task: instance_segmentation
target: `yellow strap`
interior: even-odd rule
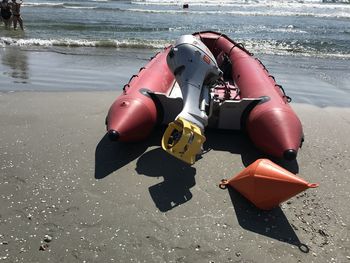
[[[179,117],[173,122],[169,124],[163,136],[162,141],[162,148],[170,154],[183,161],[190,164],[194,164],[196,159],[196,154],[200,153],[202,145],[205,141],[205,137],[202,133],[201,129],[196,125],[190,122],[183,118]]]

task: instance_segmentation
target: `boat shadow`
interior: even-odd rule
[[[129,144],[118,142],[111,142],[106,134],[99,142],[96,148],[95,153],[95,174],[94,172],[95,179],[102,179],[123,167],[143,154],[147,150],[149,146],[147,142],[133,143],[127,143]]]
[[[207,151],[213,150],[229,152],[233,154],[237,154],[241,155],[241,159],[244,166],[247,167],[258,159],[263,158],[269,159],[290,172],[296,175],[299,171],[297,160],[289,161],[279,159],[265,154],[255,147],[254,145],[248,137],[247,134],[240,131],[218,130],[212,129],[208,129],[205,134],[206,136],[206,141],[204,145],[204,150]]]
[[[233,205],[233,212],[236,216],[239,224],[243,229],[283,242],[293,245],[297,246],[301,252],[305,253],[309,253],[309,247],[301,242],[295,232],[285,215],[281,208],[277,207],[269,211],[266,211],[258,209],[238,192],[231,188],[227,188]]]
[[[110,142],[106,134],[101,140],[96,147],[95,156],[95,179],[102,179],[136,159],[136,172],[146,176],[164,178],[161,182],[149,187],[149,193],[156,207],[163,213],[189,201],[192,197],[191,189],[196,183],[195,181],[196,169],[173,157],[161,149],[160,143],[164,129],[157,129],[146,142],[130,143]],[[270,211],[262,211],[256,208],[248,201],[233,189],[228,189],[233,206],[233,209],[239,223],[242,228],[252,232],[294,245],[299,247],[301,251],[307,253],[309,250],[307,246],[302,244],[280,208],[276,208]],[[296,161],[289,162],[277,160],[267,156],[257,150],[244,133],[240,132],[209,130],[205,132],[207,140],[204,146],[205,151],[211,150],[226,151],[235,154],[240,154],[244,166],[248,166],[256,160],[260,158],[268,158],[293,173],[297,173],[299,169]]]
[[[154,146],[160,146],[160,142],[164,129],[157,129],[150,137],[147,141],[136,143],[131,143],[111,142],[106,134],[98,144],[95,151],[95,179],[102,179],[131,162],[137,159],[135,171],[139,174],[152,177],[164,177],[163,181],[153,186],[149,187],[149,192],[156,206],[160,211],[165,212],[188,201],[192,198],[192,194],[190,190],[195,184],[195,179],[196,169],[175,158],[168,154],[159,147],[149,150],[148,148]]]
[[[157,208],[162,212],[168,211],[188,201],[192,198],[192,194],[189,189],[196,185],[195,179],[196,169],[173,157],[168,155],[162,148],[157,148],[149,151],[142,155],[137,161],[136,168],[137,173],[153,177],[164,177],[163,181],[153,186],[149,187],[149,192]]]
[[[144,158],[143,155],[147,155],[148,148],[152,146],[160,146],[161,139],[165,128],[163,127],[155,130],[149,138],[145,141],[132,143],[112,142],[109,140],[107,134],[104,135],[96,146],[95,155],[95,172],[94,174],[96,179],[102,179],[123,167],[132,161],[139,158]],[[265,155],[257,149],[255,147],[249,139],[246,134],[238,131],[212,130],[210,129],[206,131],[206,137],[207,139],[204,145],[205,152],[211,150],[227,151],[228,152],[241,155],[241,159],[244,166],[247,167],[256,160],[260,158],[267,158],[291,172],[295,174],[299,172],[298,164],[296,160],[292,161],[287,161],[281,160]],[[176,160],[173,157],[160,151],[159,152],[162,156],[166,156],[162,159]]]

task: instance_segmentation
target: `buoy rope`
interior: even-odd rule
[[[219,185],[219,188],[224,189],[228,188],[227,187],[228,181],[227,179],[222,179]]]

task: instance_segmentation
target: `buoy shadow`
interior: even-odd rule
[[[280,207],[277,207],[272,210],[268,211],[264,211],[257,208],[246,199],[238,192],[231,188],[227,188],[233,205],[234,212],[237,218],[239,225],[244,229],[270,238],[293,245],[297,246],[301,252],[305,253],[309,253],[309,248],[299,240],[299,239],[282,210]]]
[[[138,174],[154,177],[164,177],[163,181],[150,187],[149,188],[149,192],[156,206],[161,212],[165,212],[174,208],[188,201],[192,198],[192,194],[189,189],[195,186],[195,179],[196,169],[173,157],[168,154],[160,148],[156,148],[145,153],[138,159],[136,170]]]

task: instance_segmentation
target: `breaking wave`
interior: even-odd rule
[[[23,5],[23,7],[63,7],[65,3],[61,2],[52,3],[50,2],[43,2],[39,3],[33,2],[24,2]]]
[[[65,47],[69,48],[82,47],[107,48],[121,48],[144,49],[161,49],[173,43],[168,40],[152,40],[138,39],[116,40],[86,40],[64,39],[16,39],[8,37],[0,37],[0,47],[13,46],[26,48],[37,47],[45,48],[54,47]],[[315,43],[295,41],[287,42],[272,40],[241,40],[237,39],[236,42],[242,42],[247,49],[253,53],[275,55],[279,55],[283,56],[286,55],[310,57],[331,58],[337,58],[350,59],[350,52],[344,53],[334,51],[331,44],[314,42]]]
[[[33,46],[48,47],[54,46],[67,47],[97,47],[114,48],[118,48],[155,49],[163,48],[165,46],[170,44],[166,41],[162,40],[87,40],[65,39],[51,39],[47,40],[43,39],[16,39],[8,37],[0,37],[0,46],[4,47],[6,46],[10,46],[29,47]]]

